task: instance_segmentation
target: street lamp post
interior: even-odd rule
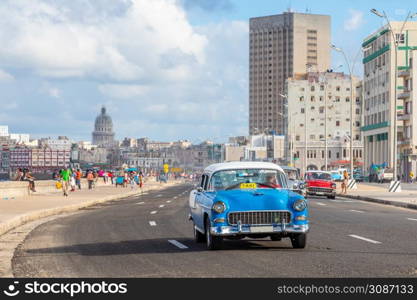
[[[394,175],[393,181],[397,180],[398,176],[397,165],[397,88],[398,66],[398,47],[400,36],[397,40],[396,38],[389,19],[384,10],[382,13],[375,9],[371,9],[371,12],[377,16],[385,19],[389,28],[394,45],[394,53],[395,57],[394,62],[395,69],[394,72],[394,102],[393,133],[392,153],[393,157],[393,177]],[[401,37],[405,25],[408,20],[417,16],[417,13],[412,14],[409,11],[403,23],[399,33]]]

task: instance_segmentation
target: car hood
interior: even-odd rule
[[[300,197],[292,192],[282,189],[259,189],[255,190],[240,190],[218,191],[216,195],[216,201],[223,201],[226,205],[229,211],[261,210],[287,210],[291,209],[292,204],[295,199]]]
[[[332,183],[332,181],[326,180],[308,180],[307,182],[307,186],[310,187],[331,187]]]

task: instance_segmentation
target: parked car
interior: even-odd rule
[[[386,170],[385,168],[381,176],[381,180],[384,182],[389,182],[393,180],[394,180],[394,172],[392,168],[387,168]]]
[[[358,182],[362,182],[366,179],[365,178],[363,174],[362,171],[354,171],[353,176],[353,178]]]
[[[332,180],[337,181],[342,181],[343,179],[342,173],[338,170],[332,170],[331,172],[330,170]]]
[[[274,242],[284,238],[290,238],[293,248],[304,248],[306,244],[306,237],[309,230],[308,213],[308,204],[305,198],[289,189],[286,176],[282,168],[275,164],[264,162],[230,162],[210,165],[205,169],[198,187],[190,193],[189,203],[190,211],[190,219],[193,223],[195,242],[205,242],[208,249],[212,250],[221,248],[224,239],[261,238],[270,237]]]
[[[285,166],[281,166],[281,167],[287,176],[288,185],[291,190],[295,192],[300,194],[305,197],[306,195],[305,183],[303,179],[302,179],[298,169],[291,167]]]
[[[307,194],[310,195],[326,196],[329,198],[334,199],[336,195],[336,183],[332,179],[330,172],[322,171],[307,171],[305,175]]]

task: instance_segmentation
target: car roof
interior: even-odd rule
[[[331,174],[331,172],[318,170],[309,170],[305,172],[308,173],[322,173]]]
[[[223,170],[238,169],[271,169],[283,172],[283,169],[279,166],[273,163],[267,162],[251,162],[253,161],[242,162],[238,161],[240,162],[227,162],[223,163],[213,164],[205,168],[204,173],[212,174],[212,173]]]
[[[279,166],[284,170],[292,170],[297,171],[297,169],[293,167],[287,166]]]

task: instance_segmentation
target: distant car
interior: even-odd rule
[[[305,197],[306,195],[305,183],[302,179],[297,168],[285,166],[281,166],[281,167],[287,176],[288,185],[289,189],[290,189],[295,192],[300,194]]]
[[[201,177],[201,181],[196,190],[191,191],[189,200],[190,214],[190,219],[193,223],[195,242],[205,242],[208,249],[213,250],[221,248],[224,239],[261,238],[269,237],[274,241],[289,237],[294,248],[304,248],[306,244],[306,236],[309,229],[307,200],[302,196],[289,190],[287,181],[284,171],[276,164],[264,162],[228,162],[208,166]]]
[[[386,169],[385,169],[381,176],[381,180],[384,182],[388,182],[394,180],[394,173],[392,168],[388,168]]]
[[[331,173],[323,171],[307,171],[305,175],[306,187],[308,195],[327,196],[329,198],[334,199],[336,195],[336,183],[332,180]]]
[[[343,179],[342,173],[340,171],[336,170],[334,170],[330,171],[330,172],[332,180],[337,181],[342,181]]]
[[[353,177],[357,182],[363,182],[365,179],[364,174],[363,176],[362,172],[354,172]]]

